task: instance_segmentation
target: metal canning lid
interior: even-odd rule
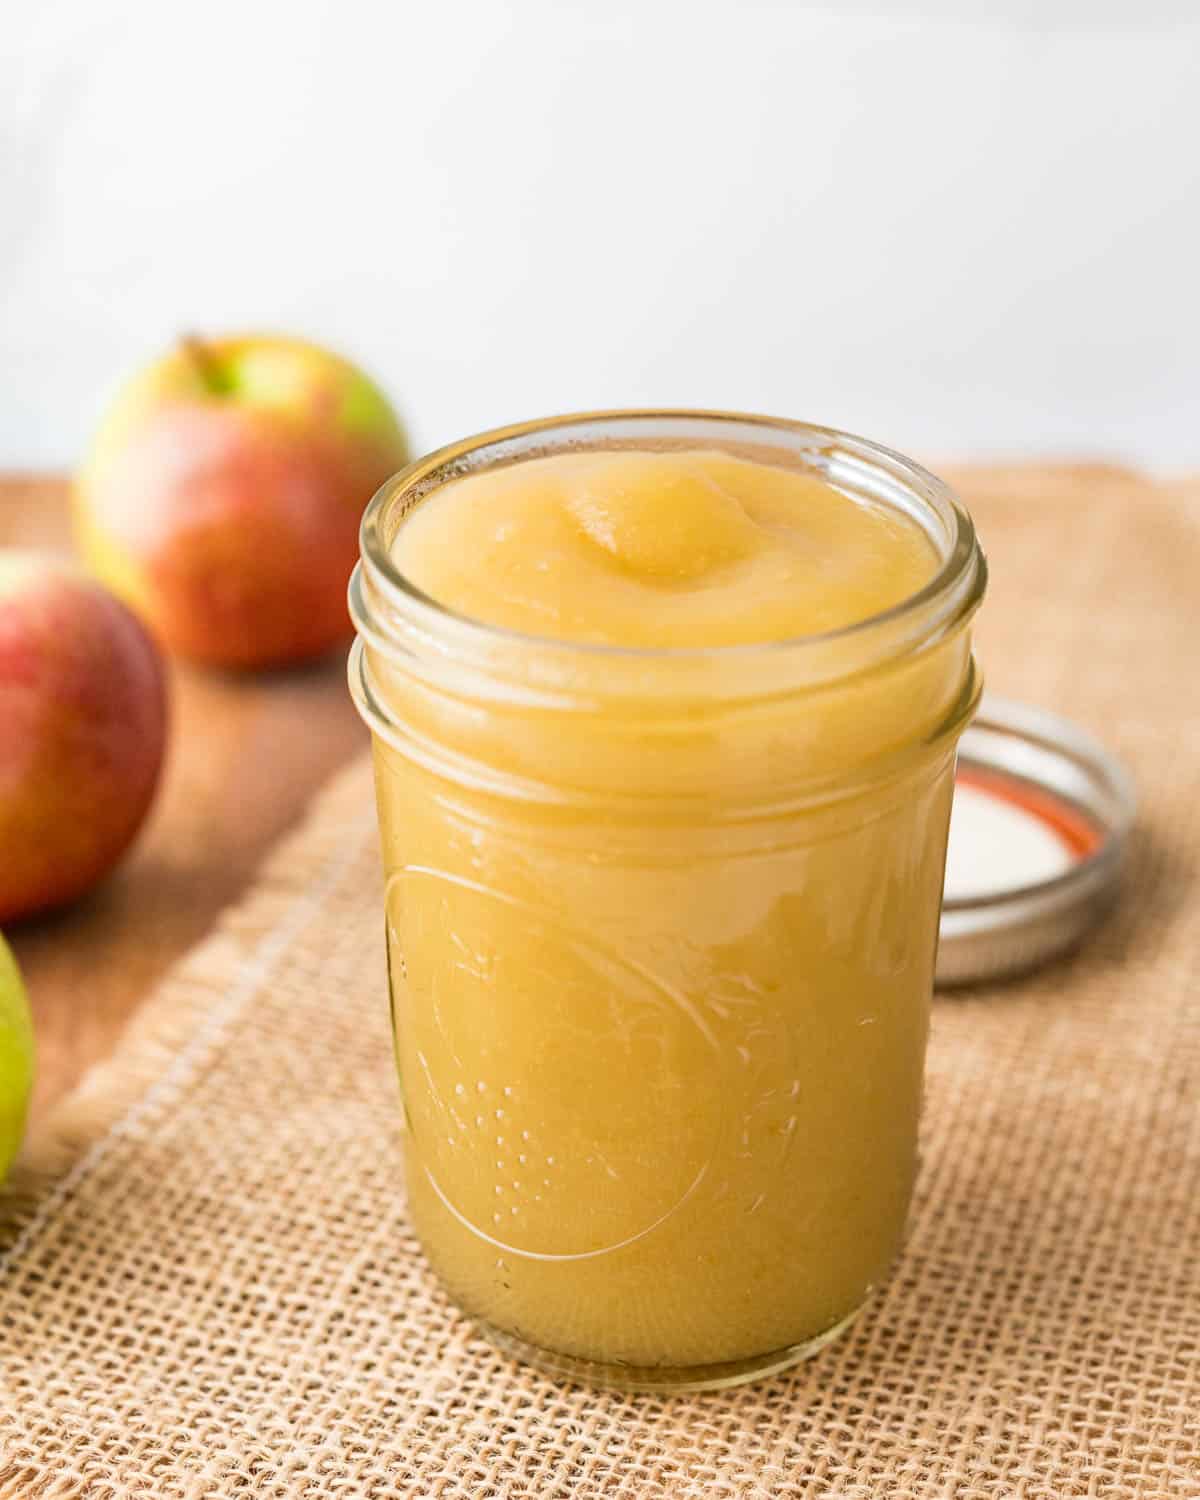
[[[996,979],[1024,972],[1075,946],[1098,920],[1115,895],[1135,806],[1132,782],[1122,766],[1092,737],[1062,717],[1013,702],[986,698],[979,713],[960,741],[936,973],[939,988]]]

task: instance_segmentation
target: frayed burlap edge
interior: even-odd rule
[[[168,970],[136,1013],[111,1056],[88,1071],[78,1085],[29,1136],[0,1195],[0,1269],[51,1208],[70,1193],[72,1183],[115,1125],[140,1103],[155,1084],[203,1066],[254,987],[261,982],[318,903],[323,889],[375,834],[369,755],[362,755],[311,800],[299,824],[261,864],[245,896],[224,911],[211,934],[195,945]],[[29,1494],[28,1489],[8,1490],[0,1473],[0,1500]]]

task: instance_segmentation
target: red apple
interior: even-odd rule
[[[142,615],[169,650],[204,663],[249,668],[299,661],[319,655],[351,635],[345,592],[358,550],[358,528],[364,506],[381,483],[409,461],[407,442],[395,414],[380,390],[354,365],[317,346],[282,337],[241,337],[202,342],[192,338],[131,381],[105,419],[75,487],[76,530],[81,550],[95,572]]]
[[[166,736],[166,689],[161,654],[143,627],[125,606],[73,564],[36,552],[0,551],[0,923],[57,906],[85,892],[113,867],[132,841],[149,809],[160,773]]]

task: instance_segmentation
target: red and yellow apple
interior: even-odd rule
[[[86,891],[113,867],[131,843],[149,809],[160,774],[166,738],[166,689],[161,653],[142,625],[119,600],[70,562],[32,551],[0,551],[0,923],[61,905]]]
[[[364,506],[381,483],[409,460],[407,440],[395,414],[379,388],[357,367],[325,349],[291,338],[259,336],[204,341],[189,339],[129,382],[104,420],[75,484],[75,531],[83,555],[96,574],[140,614],[170,651],[212,665],[252,668],[309,660],[350,636],[346,589],[358,551],[358,528]]]

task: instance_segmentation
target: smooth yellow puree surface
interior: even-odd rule
[[[930,579],[938,563],[932,544],[918,524],[898,511],[858,504],[814,477],[715,452],[590,452],[535,460],[452,483],[413,515],[398,534],[393,557],[407,577],[440,603],[484,622],[535,635],[629,646],[688,647],[774,641],[832,630],[869,617],[908,597]]]
[[[679,1370],[755,1358],[815,1337],[853,1311],[895,1255],[910,1194],[951,774],[949,751],[918,748],[961,689],[966,645],[948,642],[911,667],[814,693],[780,694],[732,714],[713,712],[694,682],[670,712],[670,677],[648,677],[644,702],[598,698],[578,714],[429,683],[376,663],[378,689],[411,742],[377,743],[397,1052],[406,1107],[408,1187],[413,1218],[432,1263],[468,1310],[532,1344],[582,1359]],[[430,494],[399,528],[392,556],[412,583],[450,610],[527,635],[629,646],[690,647],[769,642],[833,630],[879,613],[921,589],[939,565],[933,544],[911,517],[853,500],[809,476],[714,452],[594,451],[535,460],[457,480]],[[880,747],[911,746],[911,757],[882,778],[863,773]],[[589,661],[580,660],[577,691],[589,700]]]

